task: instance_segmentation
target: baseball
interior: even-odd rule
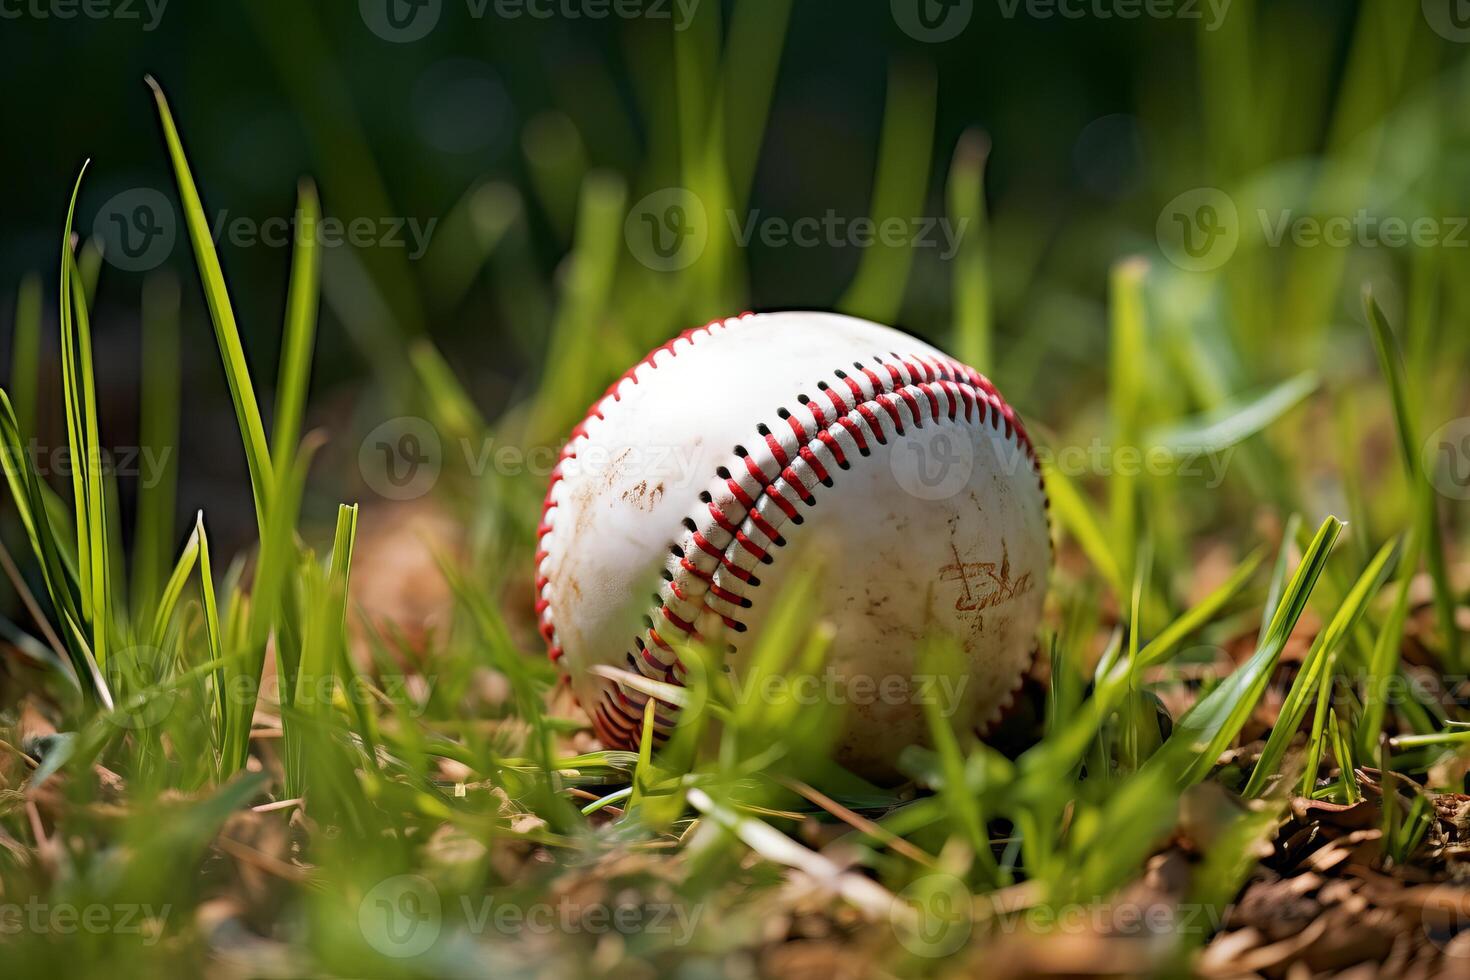
[[[813,554],[822,570],[817,611],[834,629],[827,672],[847,695],[835,758],[859,774],[889,780],[902,747],[928,743],[917,649],[926,636],[948,633],[962,648],[968,673],[947,691],[953,716],[982,735],[1005,713],[1031,661],[1051,557],[1047,501],[1036,456],[1023,424],[984,376],[913,337],[878,324],[833,313],[746,314],[695,328],[653,351],[613,385],[570,435],[547,491],[537,553],[536,599],[541,633],[606,745],[636,749],[648,696],[593,670],[603,664],[679,685],[687,672],[677,650],[698,641],[726,651],[725,664],[736,677],[795,563],[791,553]],[[673,731],[678,707],[658,703],[654,723],[661,738]]]

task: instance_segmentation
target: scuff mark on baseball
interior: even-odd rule
[[[984,376],[909,335],[882,325],[836,314],[793,312],[739,316],[690,330],[652,352],[611,387],[573,431],[550,480],[537,551],[536,599],[541,632],[605,744],[636,748],[647,696],[592,669],[607,665],[678,685],[687,673],[674,647],[693,638],[728,648],[727,663],[735,674],[795,563],[782,555],[796,544],[818,550],[822,562],[821,609],[835,627],[828,672],[845,692],[887,690],[885,696],[849,697],[835,757],[861,775],[889,780],[902,747],[927,742],[923,706],[913,694],[924,682],[916,652],[923,637],[942,631],[961,642],[968,669],[946,707],[983,733],[1005,710],[1030,663],[1051,559],[1046,493],[1032,445],[1020,420]],[[666,737],[677,719],[676,706],[655,704],[658,733]]]

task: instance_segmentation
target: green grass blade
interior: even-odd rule
[[[1079,547],[1120,598],[1124,596],[1123,574],[1107,535],[1095,517],[1091,507],[1081,492],[1066,475],[1048,462],[1044,461],[1044,476],[1053,514],[1060,525],[1074,537]]]
[[[32,461],[25,451],[25,444],[6,393],[0,390],[0,440],[4,440],[0,458],[17,512],[40,564],[41,573],[55,616],[60,620],[58,631],[81,687],[110,710],[113,704],[109,686],[98,669],[81,627],[80,600],[75,579],[67,567],[65,555],[55,534],[43,491],[44,487]]]
[[[947,717],[938,698],[925,699],[923,707],[930,739],[939,761],[943,782],[939,792],[954,825],[968,842],[978,862],[992,885],[1002,884],[1002,876],[990,846],[986,824],[978,798],[970,792],[966,759],[953,728],[953,719]],[[960,660],[960,652],[954,640],[936,639],[928,642],[917,660],[930,677],[955,676]]]
[[[1362,798],[1355,774],[1356,764],[1353,755],[1350,742],[1345,734],[1344,728],[1334,709],[1330,714],[1330,727],[1332,736],[1333,752],[1340,769],[1340,782],[1346,802],[1350,804],[1357,804]]]
[[[1272,577],[1269,585],[1257,642],[1258,646],[1263,643],[1278,610],[1287,582],[1291,544],[1297,541],[1301,526],[1301,515],[1293,512],[1285,523],[1282,536],[1282,544],[1273,567]]]
[[[355,682],[355,668],[349,656],[347,625],[348,598],[350,593],[350,573],[357,531],[359,511],[358,505],[339,505],[337,522],[327,581],[327,614],[324,621],[330,631],[328,636],[343,678]],[[381,740],[376,715],[368,705],[355,698],[350,700],[357,714],[358,731],[369,753],[374,753]]]
[[[90,308],[94,302],[103,259],[102,251],[97,241],[89,238],[80,243],[78,251],[78,280],[81,285],[86,304]]]
[[[1195,418],[1187,419],[1152,431],[1145,437],[1148,445],[1162,447],[1176,453],[1215,453],[1234,446],[1269,427],[1316,390],[1319,382],[1315,372],[1305,371],[1253,397],[1245,397],[1231,401]]]
[[[308,440],[295,457],[291,469],[285,472],[273,495],[265,533],[260,544],[243,632],[240,656],[227,659],[225,673],[229,707],[224,733],[222,762],[224,773],[230,774],[244,768],[249,754],[250,726],[259,694],[268,641],[279,616],[297,556],[295,529],[307,472],[317,444]]]
[[[85,413],[84,396],[78,385],[76,366],[73,290],[72,278],[75,266],[72,250],[72,232],[76,202],[89,161],[84,162],[74,185],[65,223],[60,260],[60,291],[58,302],[63,401],[68,446],[72,457],[71,478],[73,513],[77,523],[75,544],[80,588],[79,622],[89,622],[92,615],[93,589],[91,536],[84,523],[89,510],[87,473],[89,461],[85,440]]]
[[[150,77],[146,80],[153,91],[182,202],[185,222],[193,247],[244,445],[254,496],[258,526],[264,538],[274,478],[266,435],[222,269],[204,208],[190,171],[185,153],[165,96],[156,81]]]
[[[1400,564],[1399,579],[1396,585],[1393,604],[1375,639],[1366,680],[1364,712],[1359,728],[1358,750],[1366,757],[1376,757],[1392,680],[1399,672],[1403,634],[1408,615],[1412,585],[1417,572],[1420,535],[1412,531],[1404,560]]]
[[[960,247],[953,264],[954,354],[963,362],[986,374],[994,369],[993,350],[992,296],[985,186],[985,172],[991,145],[987,133],[972,128],[962,135],[956,147],[949,174],[947,198],[949,214],[960,236]]]
[[[408,355],[430,414],[430,418],[447,433],[463,437],[474,438],[487,431],[486,423],[461,382],[440,351],[428,338],[420,338],[409,345]]]
[[[1160,631],[1139,653],[1133,665],[1134,675],[1169,658],[1185,639],[1211,621],[1232,600],[1243,590],[1263,562],[1266,553],[1264,549],[1257,549],[1240,564],[1227,580],[1200,602]]]
[[[1363,572],[1325,630],[1319,635],[1292,684],[1257,764],[1243,792],[1246,797],[1260,796],[1265,790],[1268,780],[1276,774],[1292,739],[1305,716],[1309,699],[1318,691],[1330,691],[1333,681],[1333,671],[1339,645],[1353,630],[1391,571],[1398,552],[1398,541],[1384,545]],[[1315,777],[1315,769],[1309,765],[1308,779]]]
[[[1408,395],[1401,352],[1398,343],[1386,318],[1373,296],[1371,287],[1364,287],[1363,303],[1377,357],[1389,391],[1395,422],[1402,463],[1412,485],[1417,482],[1420,471],[1416,427]]]
[[[1460,636],[1455,614],[1456,602],[1449,578],[1443,540],[1439,532],[1437,500],[1433,485],[1420,464],[1417,428],[1408,393],[1400,347],[1386,318],[1373,296],[1371,288],[1365,287],[1363,297],[1364,306],[1380,367],[1389,388],[1402,458],[1418,525],[1423,536],[1424,555],[1433,584],[1437,618],[1444,638],[1446,665],[1453,670],[1463,670],[1460,655]]]
[[[1220,755],[1241,730],[1263,694],[1288,639],[1303,611],[1343,526],[1335,517],[1328,517],[1321,526],[1286,589],[1281,603],[1264,640],[1249,660],[1234,671],[1178,722],[1169,742],[1187,743],[1194,757],[1193,762],[1184,768],[1183,780],[1187,783],[1197,782],[1213,768]],[[1155,758],[1162,758],[1167,752],[1161,751]]]
[[[933,142],[937,84],[933,68],[899,64],[891,70],[870,216],[878,227],[891,218],[909,222],[922,215]],[[884,323],[897,322],[914,256],[913,241],[890,244],[878,242],[865,249],[855,278],[838,306],[842,311]]]
[[[197,553],[200,576],[200,597],[204,612],[204,626],[210,661],[217,663],[214,685],[217,729],[215,742],[222,746],[230,715],[227,666],[225,660],[226,648],[217,601],[217,591],[212,571],[207,533],[204,526],[204,516],[201,510],[196,516],[195,530],[190,540],[197,544]]]
[[[154,607],[154,617],[152,631],[152,646],[159,651],[163,648],[173,614],[187,584],[188,579],[200,557],[202,533],[200,525],[196,525],[196,529],[190,536]],[[211,649],[212,654],[218,652]]]
[[[772,96],[778,75],[794,0],[742,0],[731,12],[720,80],[721,115],[725,124],[722,156],[732,196],[731,204],[742,211],[746,206],[767,133]]]
[[[63,362],[63,375],[70,388],[79,395],[81,415],[81,443],[71,445],[73,459],[81,470],[85,485],[86,511],[78,514],[78,541],[86,540],[90,562],[89,575],[83,586],[83,595],[90,598],[92,649],[98,668],[105,671],[110,650],[110,634],[114,611],[111,588],[113,555],[109,539],[109,510],[104,484],[89,316],[83,280],[74,267],[71,276],[62,279],[72,287],[74,305],[72,317],[75,362]]]
[[[285,469],[297,449],[310,377],[318,310],[320,264],[317,228],[320,217],[320,207],[315,186],[309,181],[303,181],[299,187],[295,226],[295,250],[293,254],[282,349],[275,403],[272,455],[275,465]]]
[[[1110,283],[1110,397],[1114,445],[1120,447],[1138,447],[1145,389],[1144,374],[1147,367],[1146,335],[1147,329],[1144,285],[1148,270],[1147,262],[1139,257],[1118,262],[1113,268]],[[1115,553],[1119,558],[1119,583],[1131,581],[1133,574],[1133,553],[1137,540],[1139,478],[1134,473],[1113,473],[1108,481],[1110,529]]]

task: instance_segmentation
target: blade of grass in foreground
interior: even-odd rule
[[[1214,767],[1220,755],[1241,730],[1263,694],[1288,639],[1303,611],[1343,526],[1337,518],[1329,516],[1322,524],[1286,589],[1267,634],[1255,653],[1181,719],[1167,745],[1178,742],[1189,745],[1194,758],[1184,769],[1181,779],[1186,784],[1198,782]],[[1155,759],[1163,759],[1168,754],[1162,750]]]
[[[1366,685],[1364,711],[1359,727],[1358,751],[1366,757],[1375,758],[1382,732],[1391,681],[1399,672],[1403,634],[1407,619],[1412,584],[1417,572],[1420,543],[1419,532],[1410,531],[1410,541],[1404,559],[1401,563],[1392,606],[1376,637],[1370,661]]]
[[[195,530],[191,540],[197,542],[201,600],[204,611],[206,637],[210,660],[219,664],[215,673],[216,743],[219,748],[224,746],[229,707],[226,687],[227,671],[224,663],[225,647],[218,608],[216,588],[212,572],[207,534],[204,527],[204,516],[201,510],[196,516]]]
[[[202,527],[197,523],[156,603],[151,637],[154,650],[162,650],[171,619],[200,555],[202,544]],[[218,654],[211,643],[211,654]]]
[[[1263,643],[1279,606],[1287,581],[1292,543],[1297,541],[1301,525],[1301,515],[1293,512],[1288,518],[1283,529],[1282,544],[1274,564],[1258,635],[1258,646]]]
[[[167,102],[160,86],[151,76],[146,80],[154,95],[178,186],[186,225],[193,247],[243,441],[253,489],[259,532],[265,538],[268,513],[274,481],[272,465],[264,427],[219,258],[212,239],[210,226]]]
[[[1237,596],[1254,575],[1264,560],[1265,549],[1257,549],[1239,565],[1229,578],[1198,604],[1171,623],[1143,647],[1133,665],[1134,675],[1169,658],[1186,638],[1212,620],[1224,606]]]
[[[73,464],[72,481],[75,507],[82,618],[90,628],[90,648],[96,667],[106,675],[113,622],[111,551],[108,533],[108,509],[103,487],[103,471],[86,288],[72,249],[72,232],[75,204],[87,166],[84,162],[74,187],[63,236],[60,281],[61,368],[70,455]]]
[[[351,579],[350,573],[357,532],[359,509],[357,504],[341,504],[339,509],[327,579],[328,595],[330,604],[328,619],[331,631],[330,638],[343,678],[348,681],[354,680],[355,669],[349,654],[347,630],[347,613]],[[360,735],[364,739],[370,758],[374,758],[381,739],[377,725],[377,717],[371,706],[355,697],[350,700],[356,712]]]
[[[943,773],[943,781],[939,794],[955,825],[963,834],[989,884],[997,887],[1010,882],[998,866],[991,848],[986,823],[976,796],[970,792],[967,777],[967,763],[952,726],[952,721],[937,698],[925,698],[923,706],[928,730]],[[961,653],[953,640],[935,639],[928,642],[918,658],[921,668],[931,677],[958,676]]]
[[[31,458],[25,451],[25,444],[6,393],[0,389],[0,458],[17,512],[39,562],[43,580],[55,614],[60,621],[57,628],[69,659],[82,687],[109,710],[113,705],[109,687],[97,667],[80,626],[79,598],[61,546],[54,532],[43,491],[43,485]]]
[[[1243,792],[1247,798],[1262,795],[1270,779],[1277,773],[1281,762],[1306,713],[1309,700],[1315,692],[1320,696],[1331,688],[1338,647],[1356,625],[1392,569],[1399,542],[1393,541],[1384,545],[1374,559],[1363,572],[1325,630],[1317,637],[1289,691],[1259,759]],[[1309,762],[1307,779],[1315,779],[1315,770]]]

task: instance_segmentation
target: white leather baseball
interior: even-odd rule
[[[924,636],[944,632],[960,640],[969,669],[950,706],[982,733],[1007,708],[1030,663],[1051,558],[1046,497],[1032,446],[1019,420],[983,376],[913,337],[881,325],[836,314],[795,312],[741,316],[696,328],[657,349],[614,384],[571,435],[552,477],[539,534],[536,591],[541,633],[606,745],[636,747],[647,696],[590,669],[603,664],[679,684],[686,672],[671,642],[699,639],[728,648],[726,662],[736,675],[793,565],[787,551],[815,552],[823,569],[819,611],[835,628],[828,664],[847,705],[835,757],[858,773],[887,779],[903,746],[927,742],[916,649]],[[671,732],[678,708],[655,705],[659,735]]]

